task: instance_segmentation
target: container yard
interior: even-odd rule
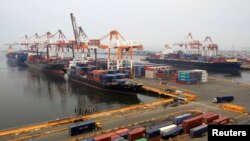
[[[1,35],[2,50],[0,54],[0,114],[0,141],[20,141],[27,140],[46,141],[50,140],[61,141],[198,141],[217,140],[210,137],[225,140],[222,136],[232,136],[226,135],[227,127],[234,131],[237,126],[244,125],[249,128],[250,122],[250,74],[249,70],[250,62],[249,44],[247,31],[249,19],[246,13],[250,13],[247,0],[226,2],[216,1],[173,1],[146,1],[142,3],[137,0],[122,2],[113,0],[107,1],[74,1],[74,3],[66,1],[54,1],[47,4],[47,2],[26,0],[25,2],[0,2],[0,13],[2,18]],[[211,135],[216,127],[220,135]],[[227,8],[221,9],[221,5]],[[212,13],[210,7],[214,7]],[[219,128],[224,129],[219,132]]]

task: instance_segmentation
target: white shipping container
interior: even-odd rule
[[[162,135],[162,132],[167,132],[176,127],[178,126],[174,124],[173,124],[165,127],[160,128],[160,131]]]
[[[156,78],[156,74],[155,71],[150,70],[146,70],[145,73],[145,78],[149,78],[152,79]]]

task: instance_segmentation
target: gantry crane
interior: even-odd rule
[[[109,38],[109,45],[104,45],[102,46],[108,47],[108,56],[107,60],[108,60],[107,68],[110,69],[111,69],[113,61],[116,61],[116,69],[118,70],[123,67],[123,64],[125,60],[130,58],[130,63],[131,73],[131,77],[133,77],[133,57],[134,49],[141,50],[143,49],[143,46],[141,44],[134,42],[130,41],[126,41],[122,35],[116,30],[112,30],[107,34],[100,38],[100,40],[104,40],[105,38]],[[115,49],[115,54],[112,59],[111,57],[111,49]]]
[[[185,50],[187,50],[187,52],[192,54],[194,53],[198,53],[199,55],[202,45],[199,40],[194,40],[192,35],[190,32],[184,39],[181,43],[176,43],[173,45],[179,45],[181,47],[185,47]],[[197,51],[197,52],[195,51],[196,49]]]
[[[49,47],[50,49],[52,44],[51,39],[53,38],[53,34],[51,32],[47,32],[43,35],[39,37],[41,38],[39,38],[42,43],[43,43],[45,48],[46,48],[46,56],[47,60],[51,59],[49,58],[50,56],[49,51]]]
[[[86,34],[82,28],[77,26],[75,16],[74,18],[73,13],[70,14],[71,17],[72,25],[75,38],[75,42],[74,47],[76,49],[81,49],[83,53],[87,52],[84,50],[87,50],[88,54],[87,53],[87,57],[89,57],[90,49],[94,49],[95,59],[95,63],[96,65],[97,57],[97,48],[104,49],[108,48],[108,46],[102,45],[101,46],[100,39],[88,39],[87,35]],[[74,58],[74,55],[73,56]]]
[[[206,49],[208,52],[208,54],[204,54],[210,56],[215,55],[215,57],[218,53],[218,45],[214,43],[213,42],[211,38],[212,37],[206,37],[203,43],[203,47],[205,51]]]
[[[73,46],[73,42],[75,42],[71,40],[67,40],[66,36],[64,34],[61,30],[59,30],[54,34],[52,35],[53,41],[52,39],[51,45],[55,46],[55,49],[57,53],[57,57],[56,55],[57,59],[58,57],[60,58],[64,58],[64,48],[67,48],[68,52],[71,47],[72,50]],[[61,54],[62,55],[58,56],[58,52],[60,52],[61,50]]]

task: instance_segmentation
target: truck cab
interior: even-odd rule
[[[96,130],[98,130],[102,129],[102,127],[101,123],[97,122],[95,123],[96,125]]]

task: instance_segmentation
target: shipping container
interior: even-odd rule
[[[227,124],[229,122],[230,118],[226,116],[224,117],[220,117],[220,118],[213,121],[213,124]]]
[[[216,113],[210,112],[206,113],[205,113],[189,119],[183,121],[183,125],[182,125],[184,129],[184,132],[187,133],[188,133],[190,129],[198,126],[201,125],[204,117],[215,114]]]
[[[162,135],[163,132],[165,132],[169,131],[175,128],[176,127],[178,126],[174,124],[171,125],[167,126],[166,126],[159,129]]]
[[[94,141],[111,141],[111,136],[115,135],[117,133],[112,132],[110,133],[103,134],[95,137],[94,136]]]
[[[201,83],[206,82],[207,82],[207,72],[204,70],[189,70],[187,71],[178,71],[178,83],[185,84],[193,84],[203,82]]]
[[[111,140],[121,137],[119,135],[115,133],[115,134],[111,136]]]
[[[159,128],[152,128],[147,130],[146,130],[145,134],[145,138],[149,139],[160,136],[160,132],[161,133]]]
[[[206,131],[207,133],[207,126],[208,125],[205,124],[201,125],[197,127],[190,129],[190,130],[189,134],[192,138],[202,136]]]
[[[137,128],[132,130],[128,132],[127,138],[129,141],[133,141],[137,139],[143,138],[144,134],[146,130],[145,128],[141,127],[142,128]]]
[[[204,113],[200,115],[199,115],[195,117],[199,117],[203,118],[210,115],[214,115],[216,113],[212,112],[206,112],[208,113]]]
[[[190,129],[200,125],[202,124],[202,119],[204,118],[200,117],[194,117],[183,121],[182,127],[183,126],[185,134],[186,133],[188,133]]]
[[[110,141],[128,141],[124,138],[122,137],[118,137],[120,138],[113,139]]]
[[[183,121],[193,117],[193,115],[189,113],[186,113],[188,114],[184,114],[179,116],[174,117],[173,122],[174,124],[178,124],[177,125],[182,123]]]
[[[209,124],[213,122],[215,120],[219,118],[219,115],[217,114],[212,114],[214,115],[209,115],[204,117],[203,120],[204,123]]]
[[[118,134],[124,133],[129,131],[129,129],[125,128],[124,129],[116,130],[115,133]]]
[[[161,141],[160,136],[156,137],[154,137],[147,140],[151,141],[160,141],[160,139]]]
[[[176,127],[172,129],[173,130],[167,131],[162,133],[162,139],[170,139],[168,138],[176,136],[182,133],[183,132],[183,128],[179,126]]]
[[[116,74],[116,79],[123,79],[127,78],[127,74],[123,73],[116,73],[115,76]]]
[[[145,138],[141,138],[136,140],[134,141],[149,141]]]

